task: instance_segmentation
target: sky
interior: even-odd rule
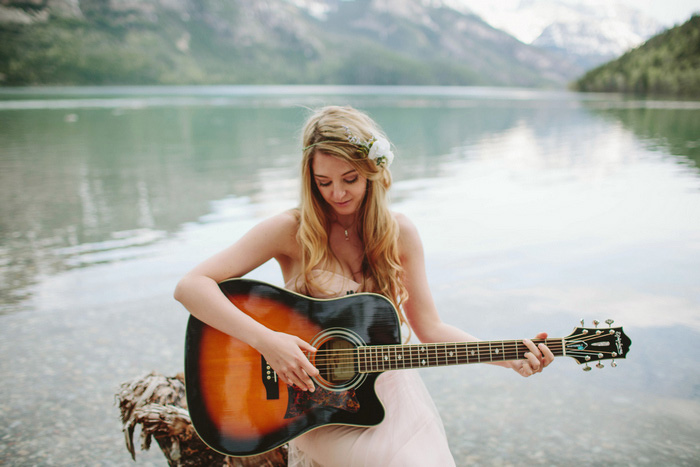
[[[683,23],[689,19],[694,12],[700,13],[700,0],[623,0],[624,3],[643,11],[666,25],[671,26]]]

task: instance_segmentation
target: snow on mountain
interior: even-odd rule
[[[328,15],[333,9],[329,2],[324,0],[286,0],[290,3],[301,9],[306,11],[312,16],[322,21],[326,19]]]
[[[654,19],[618,0],[502,0],[494,1],[472,0],[449,0],[453,2],[458,1],[494,27],[507,32],[525,43],[549,49],[558,50],[568,55],[576,57],[586,66],[591,66],[620,55],[637,46],[664,29],[662,24]]]
[[[584,69],[589,69],[623,54],[664,29],[661,23],[630,6],[627,0],[378,0],[365,0],[361,3],[369,10],[385,13],[395,18],[403,18],[416,24],[421,24],[436,32],[441,30],[433,21],[437,10],[453,10],[462,15],[477,15],[490,26],[514,37],[523,43],[552,52]],[[319,20],[324,21],[338,12],[343,4],[355,3],[360,4],[360,0],[285,0]]]

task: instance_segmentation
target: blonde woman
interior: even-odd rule
[[[414,225],[405,216],[389,211],[386,194],[391,184],[390,165],[394,157],[389,143],[373,120],[363,113],[348,107],[325,107],[314,113],[304,125],[301,201],[298,209],[282,213],[260,223],[227,249],[198,265],[178,283],[174,296],[198,319],[256,348],[285,383],[307,391],[315,391],[313,379],[319,373],[304,354],[317,350],[298,337],[267,328],[236,308],[221,292],[217,284],[225,279],[244,276],[273,257],[278,263],[288,289],[317,298],[328,298],[359,291],[379,293],[395,303],[406,329],[423,342],[452,342],[475,341],[475,337],[441,321],[428,286],[421,241]],[[308,432],[290,443],[290,466],[448,466],[454,464],[439,415],[417,372],[413,369],[382,373],[376,381],[376,390],[386,409],[385,421],[374,427],[326,426]],[[524,360],[500,363],[526,377],[543,370],[554,358],[549,348],[526,339],[525,344],[529,350]]]

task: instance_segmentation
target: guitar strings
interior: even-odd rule
[[[317,368],[324,369],[341,365],[350,365],[359,362],[369,368],[399,368],[407,366],[413,367],[417,361],[423,366],[433,366],[443,364],[474,363],[482,361],[500,361],[521,359],[529,349],[520,341],[504,342],[496,344],[482,341],[470,343],[455,343],[421,344],[406,346],[365,346],[353,349],[343,349],[339,350],[321,349],[317,352],[315,361]],[[558,352],[561,347],[561,341],[548,343],[553,352]]]
[[[519,360],[529,350],[522,342],[523,341],[486,341],[451,343],[434,343],[403,345],[363,346],[346,349],[318,349],[314,360],[317,368],[323,370],[357,364],[367,370],[380,369],[395,369],[404,367],[429,366],[496,361]],[[562,356],[565,339],[534,339],[535,344],[544,343],[557,355]],[[568,349],[567,356],[581,356],[589,354],[613,355],[608,351],[591,351],[583,349]],[[569,336],[567,341],[584,342],[598,338],[600,334],[580,335]],[[416,360],[421,364],[415,365]]]
[[[471,347],[475,347],[479,350],[484,350],[481,348],[507,348],[512,349],[513,345],[514,347],[528,351],[526,346],[520,340],[513,340],[509,341],[485,341],[463,342],[432,343],[401,345],[392,344],[386,345],[362,346],[340,349],[320,349],[315,353],[336,354],[354,354],[359,348],[368,351],[390,349],[404,349],[408,351],[419,349],[422,351],[438,351],[440,346],[446,348],[449,346],[455,347],[456,351],[464,350],[469,351]],[[536,339],[532,341],[537,345],[544,342],[551,349],[563,348],[563,343],[566,339]],[[586,341],[599,338],[599,335],[594,335],[586,336],[582,334],[583,337],[575,336],[569,336],[569,341]],[[430,350],[422,350],[425,348],[430,348]]]

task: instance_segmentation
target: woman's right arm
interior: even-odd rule
[[[316,375],[317,371],[302,352],[315,350],[312,346],[297,337],[271,330],[238,309],[221,292],[218,283],[226,279],[245,275],[274,257],[280,262],[291,261],[298,252],[296,237],[297,222],[292,213],[286,212],[258,224],[233,245],[201,263],[183,277],[176,286],[174,297],[184,305],[192,315],[211,326],[250,345],[263,354],[268,362],[284,381],[313,391],[313,384],[308,375]]]

